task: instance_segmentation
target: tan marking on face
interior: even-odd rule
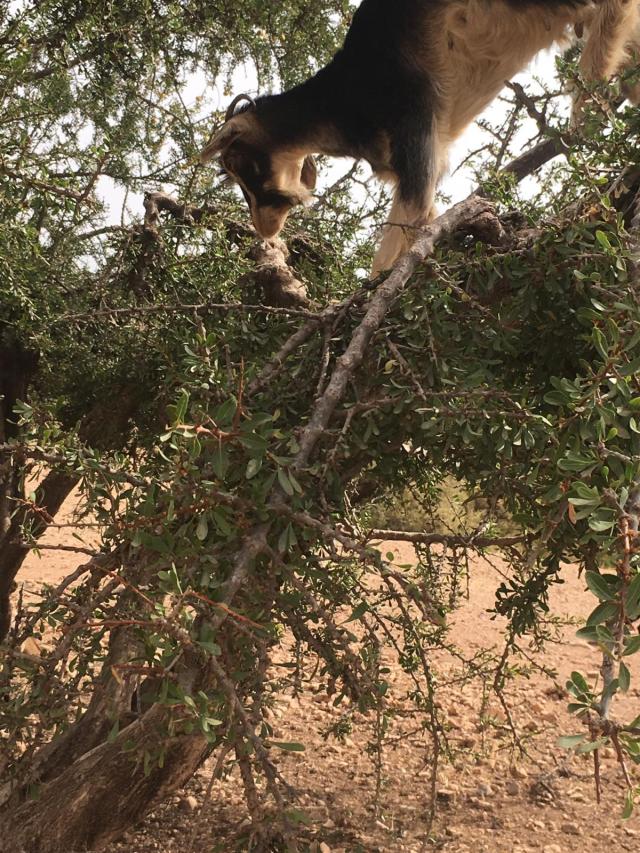
[[[265,189],[278,191],[293,197],[303,203],[312,197],[310,191],[301,181],[302,170],[306,153],[281,151],[273,153],[271,160],[272,179],[265,184]]]
[[[263,239],[268,240],[278,235],[284,226],[289,213],[292,208],[280,207],[276,208],[272,206],[268,205],[259,206],[254,195],[244,184],[238,177],[234,176],[234,180],[243,191],[245,198],[249,207],[252,222],[254,227],[257,232]]]
[[[259,207],[252,203],[251,208],[252,221],[255,228],[259,235],[264,239],[268,240],[273,238],[278,235],[284,226],[289,213],[290,209],[275,208],[270,206]]]

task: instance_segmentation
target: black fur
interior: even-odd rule
[[[382,145],[386,136],[391,146],[391,165],[397,176],[400,199],[419,208],[423,206],[433,179],[432,145],[433,117],[437,110],[438,96],[436,82],[411,59],[423,49],[424,20],[430,9],[435,10],[449,0],[364,0],[355,13],[343,47],[329,64],[308,81],[280,95],[261,97],[256,104],[257,113],[275,144],[290,144],[316,138],[319,129],[333,127],[336,138],[335,149],[325,153],[367,159],[376,171],[388,166]],[[584,5],[589,0],[506,0],[513,8],[575,6]],[[492,0],[487,0],[487,14],[492,12]]]
[[[246,201],[251,204],[243,187],[251,191],[260,207],[268,206],[288,209],[300,201],[280,191],[265,189],[265,184],[272,178],[270,157],[267,152],[242,140],[238,140],[232,144],[229,151],[222,156],[222,166],[231,174],[237,176],[240,180],[240,186]]]

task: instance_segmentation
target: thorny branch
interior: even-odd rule
[[[234,683],[225,659],[232,634],[228,619],[257,625],[242,613],[244,593],[278,570],[321,621],[324,637],[307,637],[324,654],[340,649],[346,670],[342,680],[351,686],[366,685],[370,678],[351,649],[345,632],[317,595],[308,591],[282,556],[285,548],[271,543],[275,517],[285,516],[311,536],[299,549],[303,553],[314,552],[320,565],[327,554],[338,563],[349,552],[379,573],[389,599],[397,605],[406,625],[412,626],[417,651],[426,681],[430,712],[429,729],[432,740],[431,821],[433,817],[440,731],[434,699],[435,689],[428,656],[421,643],[412,608],[428,623],[440,627],[436,603],[426,590],[419,589],[368,546],[372,540],[388,539],[426,546],[441,545],[447,548],[475,548],[532,546],[529,537],[488,537],[479,532],[469,537],[375,529],[360,537],[326,520],[295,510],[281,488],[276,487],[267,506],[268,512],[253,523],[246,503],[229,494],[227,504],[243,511],[240,545],[232,558],[226,580],[217,593],[217,602],[199,596],[198,625],[210,628],[224,647],[220,656],[199,649],[179,621],[182,607],[194,598],[191,590],[183,591],[174,602],[174,608],[164,620],[132,619],[107,613],[89,625],[98,630],[140,627],[153,623],[158,631],[164,630],[180,647],[177,660],[195,654],[226,698],[232,719],[242,734],[236,738],[242,775],[252,800],[253,817],[258,815],[259,803],[246,754],[240,748],[240,739],[250,744],[267,781],[268,790],[283,815],[285,802],[279,786],[280,778],[261,736],[256,733],[256,717],[245,710],[246,695]],[[248,400],[276,378],[288,358],[320,329],[326,333],[343,313],[364,303],[364,315],[313,406],[310,417],[300,433],[299,448],[292,468],[305,474],[320,446],[333,416],[365,358],[369,344],[418,265],[432,254],[437,244],[463,226],[471,227],[481,220],[482,230],[500,239],[502,226],[486,201],[476,194],[448,211],[420,234],[409,252],[399,260],[386,279],[359,290],[338,305],[316,312],[288,308],[279,311],[306,318],[304,326],[292,334],[246,391]],[[207,211],[185,205],[159,192],[145,198],[145,226],[151,239],[159,240],[160,212],[165,211],[184,224],[201,222]],[[89,624],[88,617],[98,601],[104,602],[122,581],[112,576],[102,587],[92,572],[93,595],[74,611],[67,635],[50,658],[56,663],[64,662],[76,632]],[[519,179],[559,152],[556,144],[544,143],[506,168]],[[174,310],[270,310],[277,314],[279,310],[260,305],[214,303],[188,306],[140,306],[140,312]],[[19,451],[52,465],[69,465],[67,458],[21,447]],[[103,468],[116,481],[143,488],[150,485],[145,478]],[[265,258],[267,267],[280,248],[257,248],[256,263]],[[103,316],[118,316],[120,310],[134,315],[138,309],[105,309]],[[73,575],[54,592],[59,597],[79,576]],[[418,386],[422,400],[434,392],[425,390],[409,369],[408,374]],[[362,621],[384,625],[384,618],[376,612]],[[550,536],[559,520],[554,518],[543,536]],[[0,445],[0,451],[16,451],[16,445]],[[530,561],[537,558],[535,545],[528,550]],[[132,674],[126,661],[117,671]],[[222,492],[211,495],[224,503]],[[145,597],[142,587],[134,590]],[[394,354],[403,358],[396,346]],[[215,612],[210,616],[206,604]]]

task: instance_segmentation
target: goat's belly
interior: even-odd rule
[[[441,89],[443,119],[451,138],[455,138],[494,99],[506,81],[526,67],[536,54],[567,38],[570,25],[587,14],[584,8],[580,14],[560,1],[556,8],[544,10],[539,6],[517,11],[503,0],[460,0],[443,8],[441,27],[433,31],[435,43],[433,47],[438,60]]]

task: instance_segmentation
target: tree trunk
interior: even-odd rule
[[[12,455],[0,452],[0,642],[5,638],[9,630],[11,614],[10,597],[16,575],[28,550],[14,542],[27,513],[27,509],[17,501],[24,496],[21,480],[21,466]],[[28,386],[37,366],[38,357],[36,353],[27,351],[18,341],[0,340],[0,444],[4,444],[18,437],[19,431],[14,410],[16,403],[26,399]]]
[[[26,802],[16,807],[8,804],[0,809],[0,853],[74,853],[88,848],[99,851],[133,825],[155,804],[186,783],[206,755],[209,745],[201,734],[184,735],[167,738],[166,729],[171,714],[164,706],[155,706],[143,716],[121,731],[113,741],[104,743],[84,755],[37,790],[37,802]],[[160,747],[163,751],[162,767],[158,763]],[[149,756],[146,774],[144,757]]]
[[[133,721],[132,698],[136,688],[136,680],[129,678],[115,678],[113,668],[131,661],[141,652],[140,644],[129,630],[119,627],[111,634],[108,654],[102,667],[101,673],[94,687],[89,704],[83,715],[63,732],[41,748],[35,758],[30,758],[27,779],[37,779],[39,784],[48,782],[62,773],[77,760],[105,742],[117,722],[122,730]],[[24,783],[21,788],[17,788],[5,799],[0,792],[0,807],[21,805],[25,798]]]
[[[47,517],[54,518],[64,501],[78,481],[76,477],[63,472],[53,471],[46,476],[38,490],[38,507],[44,512],[35,514],[25,505],[18,506],[0,486],[8,502],[13,503],[13,514],[8,522],[4,534],[0,533],[0,643],[8,635],[11,622],[10,598],[15,579],[31,548],[19,542],[22,525],[28,520],[32,520],[32,532],[35,537],[41,536],[48,527]],[[11,479],[14,483],[11,494],[14,499],[22,495],[18,487],[18,464],[14,463]],[[12,485],[10,480],[6,486]]]

